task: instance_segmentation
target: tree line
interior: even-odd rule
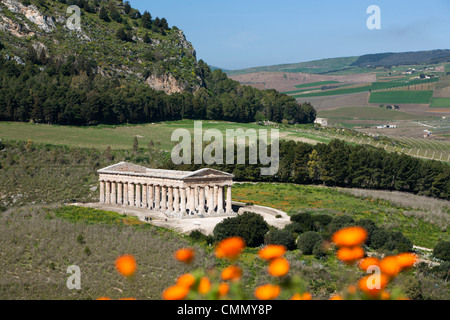
[[[316,112],[310,104],[298,104],[295,99],[274,90],[263,91],[248,86],[244,86],[230,79],[220,70],[212,71],[206,63],[199,61],[198,72],[204,80],[203,86],[194,93],[186,92],[168,95],[161,91],[153,90],[143,83],[135,84],[115,78],[106,77],[99,74],[96,61],[82,55],[70,56],[66,58],[49,57],[29,46],[25,64],[19,64],[14,60],[0,59],[0,121],[20,121],[68,125],[81,125],[143,123],[184,119],[200,119],[223,120],[239,122],[250,122],[264,120],[279,122],[287,120],[293,123],[311,123],[315,120]]]
[[[233,165],[229,164],[217,165],[184,165],[176,166],[169,162],[165,166],[170,169],[185,170],[196,170],[202,167],[208,167],[234,174],[237,181],[267,182],[276,182],[306,184],[320,184],[328,186],[348,187],[400,191],[450,200],[450,166],[442,162],[419,159],[403,154],[391,153],[375,147],[359,145],[350,145],[340,140],[334,140],[328,144],[318,144],[314,146],[306,143],[280,140],[280,161],[278,173],[273,176],[260,176],[260,165],[248,165],[248,148],[246,149],[246,165]],[[237,158],[237,148],[234,153]]]

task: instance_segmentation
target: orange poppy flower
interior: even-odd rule
[[[310,293],[306,293],[300,294],[301,293],[298,293],[294,294],[291,298],[291,300],[312,300],[312,297]]]
[[[188,288],[190,288],[195,283],[195,279],[193,275],[186,273],[188,274],[181,275],[177,280],[177,285],[185,286]]]
[[[354,285],[349,285],[347,288],[348,293],[351,294],[355,294],[357,290],[357,287]]]
[[[381,293],[381,299],[384,300],[390,300],[391,297],[390,293],[384,290]]]
[[[190,248],[182,248],[184,249],[180,249],[175,252],[175,257],[178,261],[183,262],[188,264],[191,263],[194,258],[195,254],[194,250]]]
[[[342,296],[338,295],[335,295],[331,297],[330,300],[343,300]]]
[[[227,295],[229,291],[229,285],[226,283],[220,283],[218,293],[219,293],[219,297],[222,297]]]
[[[271,261],[269,266],[268,269],[269,274],[275,277],[279,277],[283,276],[287,274],[290,268],[289,262],[284,258],[276,258]]]
[[[211,284],[210,280],[206,277],[202,277],[199,284],[198,288],[198,292],[203,295],[208,293],[209,292],[211,288]]]
[[[399,260],[397,256],[387,256],[380,261],[380,266],[379,264],[380,269],[382,272],[390,277],[394,277],[398,275],[401,271],[401,267],[399,263]]]
[[[246,245],[243,239],[239,237],[230,237],[232,238],[228,238],[221,241],[216,248],[216,257],[221,258],[227,258],[232,260],[237,259]]]
[[[286,247],[282,245],[267,245],[267,246],[260,250],[259,250],[258,254],[262,259],[269,260],[273,259],[278,258],[284,255],[286,251]]]
[[[364,250],[360,247],[342,247],[337,251],[337,255],[338,259],[346,263],[352,263],[359,259],[363,258],[365,253],[364,254]]]
[[[266,285],[260,286],[256,288],[254,293],[256,298],[260,300],[269,300],[276,299],[280,293],[281,291],[280,287],[277,285],[268,284]]]
[[[120,298],[119,300],[125,301],[134,300],[138,300],[136,298],[130,297],[128,298]]]
[[[241,276],[242,276],[242,272],[241,268],[235,265],[230,265],[232,266],[229,266],[222,271],[221,276],[222,279],[228,281],[226,280],[236,281],[240,280]]]
[[[100,297],[95,300],[111,300],[111,298],[107,297]]]
[[[367,271],[369,267],[374,266],[379,266],[380,261],[379,260],[378,258],[374,257],[369,257],[362,259],[359,263],[360,270]]]
[[[355,226],[353,227],[348,227],[340,230],[334,233],[332,237],[332,241],[339,247],[351,247],[358,246],[365,242],[367,238],[368,234],[364,228]]]
[[[400,267],[400,268],[405,269],[412,267],[417,261],[417,257],[415,254],[411,253],[402,253],[398,255],[397,256],[397,261]]]
[[[137,267],[137,264],[135,258],[131,255],[124,255],[119,257],[116,261],[115,266],[119,273],[126,277],[129,277],[134,275],[136,271]]]
[[[358,285],[361,291],[362,291],[368,295],[373,298],[379,296],[383,289],[385,288],[389,281],[389,278],[384,274],[380,274],[379,279],[378,279],[373,275],[364,277],[359,280]],[[377,279],[380,282],[376,283]]]
[[[185,286],[181,285],[174,285],[164,290],[163,294],[162,295],[164,300],[182,300],[187,296],[189,292],[189,288]]]

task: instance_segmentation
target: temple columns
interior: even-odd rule
[[[228,214],[232,213],[232,189],[231,185],[228,185],[227,188],[226,209],[226,213]]]
[[[100,181],[100,203],[105,203],[105,181]]]
[[[183,216],[186,214],[186,190],[185,188],[181,188],[180,191],[180,211]]]

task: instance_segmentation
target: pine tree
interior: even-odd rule
[[[152,18],[151,14],[147,11],[145,11],[141,18],[142,22],[142,25],[144,28],[151,29],[152,25]]]
[[[109,22],[110,20],[109,16],[108,15],[107,9],[105,7],[101,7],[99,14],[100,19],[105,20],[103,21]]]
[[[143,41],[144,43],[151,44],[152,42],[151,38],[150,38],[148,33],[147,32],[144,36]]]

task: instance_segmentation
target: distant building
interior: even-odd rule
[[[378,129],[391,128],[397,128],[397,126],[395,125],[379,125],[375,127]]]
[[[315,118],[317,119],[313,122],[316,124],[321,124],[319,125],[326,127],[324,126],[328,126],[328,120],[324,118]]]

